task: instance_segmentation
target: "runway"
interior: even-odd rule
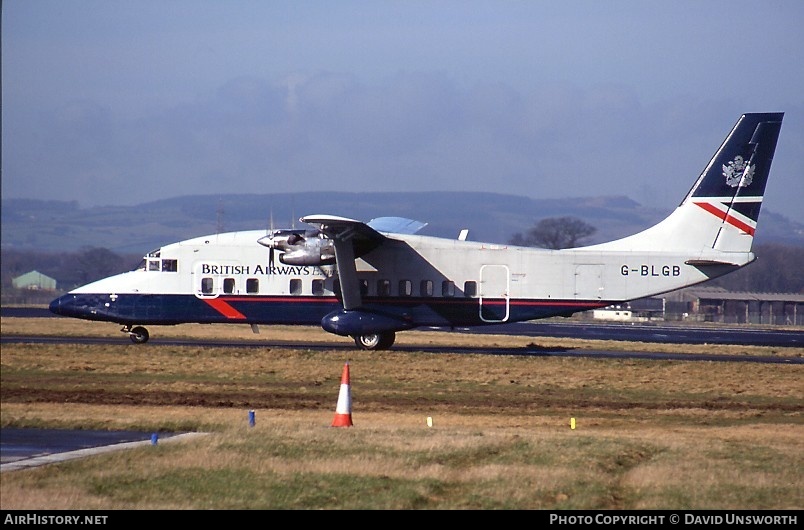
[[[763,328],[728,326],[703,326],[648,323],[557,322],[537,321],[468,328],[421,328],[422,330],[445,331],[462,334],[492,334],[539,338],[543,337],[645,343],[644,351],[598,350],[576,348],[568,349],[539,347],[537,339],[525,347],[421,346],[406,346],[398,342],[391,349],[399,352],[422,351],[436,354],[441,353],[462,354],[585,357],[617,359],[636,359],[793,364],[804,363],[801,355],[792,351],[804,347],[804,331],[779,328]],[[159,337],[159,326],[153,326],[153,336],[149,342],[138,347],[151,347],[160,345],[247,348],[290,348],[316,350],[352,350],[355,346],[349,339],[333,336],[330,342],[308,342],[301,340],[223,340]],[[22,335],[2,334],[0,344],[24,343],[41,344],[59,344],[74,343],[131,346],[129,339],[121,334],[104,337],[70,337],[43,335]],[[699,354],[671,353],[651,351],[650,344],[713,345],[713,354]],[[728,345],[777,347],[792,350],[789,356],[783,350],[777,355],[728,355]],[[2,316],[30,318],[60,318],[46,310],[27,308],[2,308]]]
[[[703,325],[695,323],[664,323],[660,322],[628,323],[573,321],[564,322],[552,320],[515,323],[467,328],[455,328],[456,332],[511,335],[539,337],[571,338],[593,340],[614,340],[653,343],[674,344],[748,345],[781,347],[785,348],[804,347],[804,330],[779,328],[763,328],[735,325]],[[13,308],[1,307],[0,316],[7,317],[34,318],[65,318],[56,316],[46,308]],[[449,330],[449,328],[428,328],[435,330]],[[154,326],[153,330],[158,330],[158,326]]]
[[[488,333],[540,337],[578,338],[592,340],[625,340],[645,343],[645,352],[580,349],[544,348],[534,344],[524,347],[407,346],[396,344],[392,350],[403,352],[426,352],[436,354],[513,355],[540,357],[583,357],[609,359],[633,359],[711,362],[767,363],[780,364],[804,364],[804,359],[793,355],[767,356],[649,352],[651,343],[732,345],[760,345],[794,349],[804,346],[804,332],[794,330],[656,325],[641,325],[598,323],[516,323],[499,326],[450,330],[456,333]],[[154,433],[132,432],[20,429],[1,429],[0,434],[0,468],[3,472],[48,464],[105,452],[154,444]],[[338,340],[322,344],[297,341],[263,340],[255,341],[160,338],[157,334],[148,344],[137,346],[147,348],[167,345],[178,346],[207,346],[241,348],[300,348],[314,350],[350,350],[355,348],[351,342]],[[81,343],[131,347],[131,342],[126,337],[115,335],[107,337],[62,337],[31,335],[4,335],[0,336],[1,344],[22,343],[49,344]],[[58,318],[40,310],[3,308],[2,316]],[[166,434],[158,433],[156,443],[198,434]]]

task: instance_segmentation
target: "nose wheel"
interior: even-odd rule
[[[128,326],[124,326],[121,331],[128,334],[132,342],[136,344],[141,344],[146,343],[149,339],[149,333],[145,327],[139,326],[132,327]]]

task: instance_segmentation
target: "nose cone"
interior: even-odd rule
[[[110,295],[106,295],[94,293],[82,293],[70,292],[52,301],[49,305],[49,310],[53,313],[57,315],[82,319],[100,321],[115,321],[116,313],[109,306]]]
[[[49,310],[53,313],[59,315],[61,314],[61,300],[65,297],[63,296],[52,301],[49,305]]]
[[[49,310],[53,313],[62,316],[85,318],[86,308],[78,307],[82,304],[78,304],[78,296],[71,294],[66,294],[54,300],[49,305]]]

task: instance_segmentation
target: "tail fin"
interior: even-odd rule
[[[715,250],[745,252],[750,252],[764,193],[784,113],[764,113],[760,114],[743,114],[683,202],[682,206],[689,203],[701,208],[719,220],[719,229],[712,246]]]
[[[656,225],[638,234],[619,240],[587,248],[614,250],[672,251],[681,252],[702,260],[711,259],[713,252],[750,253],[763,197],[784,113],[754,113],[742,115],[681,203],[671,215]]]

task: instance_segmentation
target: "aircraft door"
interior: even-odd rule
[[[576,264],[575,273],[575,299],[582,300],[601,300],[604,296],[604,284],[603,280],[604,266],[595,264]]]
[[[480,269],[479,294],[479,318],[485,322],[504,322],[508,320],[510,299],[509,293],[510,285],[510,273],[508,267],[504,265],[483,265]]]

